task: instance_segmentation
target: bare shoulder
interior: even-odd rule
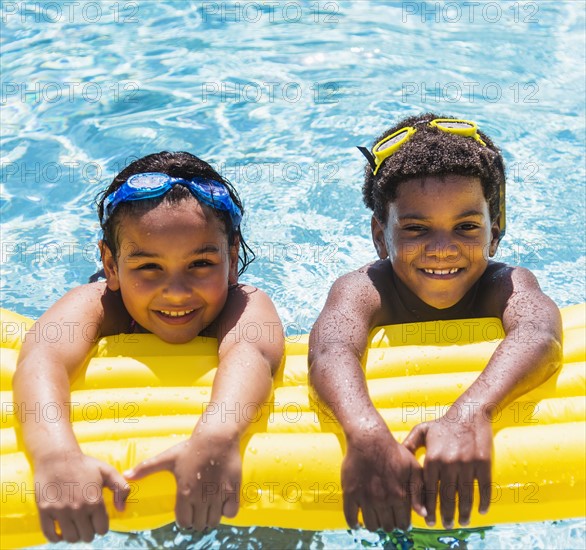
[[[242,284],[239,284],[229,289],[224,313],[228,316],[235,316],[239,317],[246,316],[255,316],[262,312],[266,313],[275,311],[274,305],[271,299],[266,292],[254,286]]]
[[[375,307],[380,304],[380,285],[378,284],[381,270],[380,262],[375,262],[366,265],[356,270],[343,275],[336,280],[332,286],[326,303],[326,307],[335,303],[338,307],[345,304],[350,307],[354,307],[359,302],[367,306]]]
[[[107,288],[105,282],[98,282],[78,286],[70,290],[43,314],[39,321],[49,318],[67,318],[74,317],[93,318],[102,308],[102,303],[104,294]]]
[[[487,286],[485,290],[492,298],[494,305],[498,308],[505,330],[517,326],[521,323],[540,323],[545,327],[550,327],[552,331],[557,334],[561,329],[561,317],[557,305],[543,292],[535,275],[528,269],[518,266],[511,266],[504,264],[491,264],[488,269]]]
[[[252,346],[262,353],[271,365],[273,370],[277,368],[281,361],[284,349],[284,337],[283,328],[274,304],[268,294],[258,288],[248,285],[238,284],[229,290],[226,304],[222,312],[211,328],[213,333],[218,339],[220,357],[236,346]]]
[[[376,325],[380,315],[382,304],[380,289],[377,280],[381,269],[380,262],[375,262],[359,269],[346,274],[337,279],[330,290],[325,305],[312,329],[310,337],[310,356],[321,351],[326,352],[335,346],[350,347],[357,356],[361,356],[364,352],[371,329]]]
[[[70,290],[59,300],[38,320],[42,323],[51,322],[51,323],[76,324],[82,327],[82,330],[94,332],[96,336],[106,336],[123,332],[128,328],[130,317],[125,308],[119,292],[111,292],[104,281],[81,285]]]
[[[491,263],[482,278],[481,283],[481,290],[485,293],[491,295],[492,299],[496,299],[503,307],[514,294],[519,292],[530,293],[543,294],[536,277],[530,270],[519,266],[512,266],[501,263]]]

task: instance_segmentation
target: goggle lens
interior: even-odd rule
[[[166,174],[152,173],[147,174],[137,174],[130,177],[127,181],[127,185],[132,188],[140,190],[149,189],[156,189],[166,185],[170,178]]]
[[[439,127],[445,128],[466,129],[474,129],[474,125],[470,123],[466,122],[458,121],[454,121],[456,122],[438,122],[436,125]]]
[[[405,129],[394,136],[392,136],[384,142],[379,144],[376,148],[376,152],[380,152],[385,150],[395,145],[407,137],[408,133],[409,133],[407,129]]]

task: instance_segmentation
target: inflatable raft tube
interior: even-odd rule
[[[121,335],[102,339],[87,367],[73,383],[70,414],[75,432],[84,452],[107,462],[122,471],[188,437],[209,400],[217,363],[216,340],[201,337],[185,345],[166,344],[153,335]],[[310,397],[307,385],[307,335],[287,341],[285,361],[276,376],[272,400],[261,407],[244,405],[237,411],[217,410],[217,414],[244,414],[251,422],[250,430],[242,441],[243,473],[240,510],[236,518],[223,520],[237,526],[255,525],[314,530],[345,528],[339,472],[346,446],[339,427]],[[586,516],[585,327],[586,310],[583,304],[563,309],[564,335],[564,364],[561,370],[542,385],[501,410],[494,419],[495,446],[493,468],[492,504],[488,515],[472,514],[472,527],[517,521],[539,521]],[[440,417],[481,371],[504,335],[498,319],[468,319],[381,327],[372,333],[364,366],[372,399],[395,436],[401,441],[416,423]],[[20,405],[12,400],[11,381],[22,340],[34,321],[2,310],[0,390],[2,416],[0,428],[2,492],[0,546],[20,547],[44,542],[38,519],[32,475],[14,422]],[[124,531],[152,529],[174,521],[175,483],[172,475],[164,471],[134,483],[125,513],[115,511],[110,490],[104,490],[111,530]],[[61,412],[49,404],[28,413],[54,421]],[[423,520],[413,513],[414,526],[425,527]],[[34,329],[26,337],[52,337],[35,334]]]

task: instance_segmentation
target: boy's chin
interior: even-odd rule
[[[443,310],[448,309],[458,304],[462,298],[462,297],[446,299],[447,298],[421,298],[427,305],[435,309],[439,310]]]

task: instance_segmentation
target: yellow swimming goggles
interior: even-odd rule
[[[373,175],[376,175],[380,167],[385,160],[396,152],[400,147],[406,143],[417,130],[416,128],[410,126],[402,128],[375,144],[371,151],[364,147],[357,147],[367,159],[373,170]],[[486,147],[486,143],[481,138],[478,132],[478,128],[475,122],[461,119],[435,119],[429,122],[429,126],[433,127],[445,132],[466,137],[471,137],[477,141],[482,146]],[[506,227],[505,210],[505,190],[504,183],[500,190],[499,204],[500,216],[500,236],[499,241],[504,236]]]
[[[376,143],[371,152],[363,147],[358,147],[368,160],[373,170],[373,174],[376,175],[382,163],[408,141],[413,134],[417,131],[415,127],[404,127]],[[486,146],[478,133],[476,123],[467,120],[451,119],[435,119],[429,122],[429,126],[433,127],[446,132],[466,137],[472,137],[483,146]]]

